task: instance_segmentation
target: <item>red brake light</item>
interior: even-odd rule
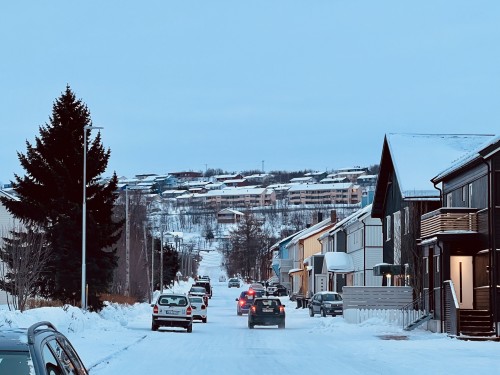
[[[285,310],[284,306],[280,305],[279,308],[280,313],[283,313]]]
[[[254,313],[256,312],[256,306],[251,306],[251,312]]]
[[[252,290],[247,291],[249,292],[247,293],[252,295],[255,294],[255,291],[251,289]]]
[[[192,310],[191,306],[188,306],[186,310],[186,315],[191,315],[192,311]]]
[[[246,303],[245,302],[244,300],[240,300],[239,302],[240,306],[242,306]]]
[[[155,305],[153,309],[153,313],[156,314],[158,314],[159,310],[158,305]]]

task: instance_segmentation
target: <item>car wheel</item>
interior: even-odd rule
[[[249,329],[253,329],[254,327],[255,326],[251,323],[248,323],[248,327]]]
[[[157,331],[159,327],[158,325],[153,322],[152,323],[152,328],[151,326],[152,331]]]
[[[207,323],[207,318],[205,317],[206,318],[202,318],[202,322],[205,323]]]
[[[237,315],[240,316],[242,316],[242,312],[238,311],[237,310]]]
[[[187,333],[192,333],[192,325],[189,325],[187,328]]]
[[[285,322],[278,324],[278,328],[281,329],[285,329]]]
[[[314,317],[314,315],[315,315],[312,307],[309,308],[309,313],[310,317]]]
[[[326,313],[324,309],[321,309],[321,315],[322,317],[326,317]]]

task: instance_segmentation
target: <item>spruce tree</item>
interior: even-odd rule
[[[42,296],[60,300],[65,303],[73,303],[80,300],[81,289],[82,237],[82,212],[84,137],[87,137],[86,191],[87,195],[86,278],[88,286],[88,300],[90,308],[99,308],[98,295],[108,290],[117,262],[115,244],[119,237],[123,222],[114,222],[112,214],[116,198],[117,178],[115,173],[107,184],[101,183],[100,176],[106,169],[111,152],[102,146],[100,132],[91,140],[90,131],[84,131],[84,126],[93,126],[87,105],[77,99],[69,86],[54,103],[49,123],[39,127],[39,134],[32,145],[26,140],[27,152],[18,154],[21,165],[26,172],[24,176],[16,175],[12,185],[20,199],[16,201],[2,200],[7,209],[16,217],[28,225],[36,225],[43,228],[50,250],[50,258],[39,290]]]

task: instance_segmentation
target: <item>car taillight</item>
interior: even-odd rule
[[[191,306],[188,306],[186,310],[186,315],[191,315],[192,311],[192,310]]]
[[[205,310],[206,308],[205,304],[204,306],[203,304],[201,307],[202,310]]]
[[[255,313],[256,311],[256,306],[251,306],[251,313]]]
[[[280,313],[284,313],[285,309],[284,306],[279,306],[279,309]]]
[[[158,306],[156,304],[153,309],[153,313],[156,314],[158,314],[159,310]]]
[[[245,302],[244,300],[240,300],[239,302],[240,306],[242,306],[246,303]]]

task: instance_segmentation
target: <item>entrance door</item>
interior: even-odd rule
[[[473,273],[472,256],[450,256],[451,277],[459,305],[461,309],[473,309]]]

